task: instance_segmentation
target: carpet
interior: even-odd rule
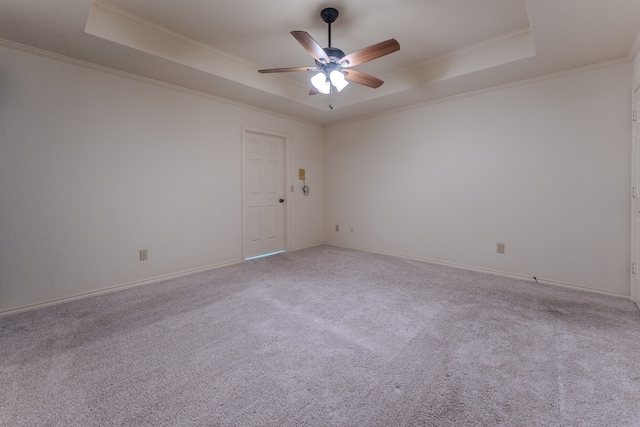
[[[0,426],[564,426],[640,426],[640,313],[632,301],[447,267],[325,245],[254,260],[189,276],[0,318]]]

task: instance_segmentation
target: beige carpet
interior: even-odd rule
[[[0,426],[250,426],[305,425],[314,426],[621,426],[640,425],[640,316],[637,307],[630,301],[328,246],[322,246],[257,260],[183,278],[6,317],[0,319]]]

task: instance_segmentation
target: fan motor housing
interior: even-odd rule
[[[329,58],[330,59],[330,63],[336,63],[345,56],[345,53],[341,50],[337,48],[331,47],[327,47],[323,49]],[[319,66],[323,66],[323,63],[316,60],[316,64]]]

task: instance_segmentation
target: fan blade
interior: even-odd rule
[[[345,79],[350,82],[359,84],[373,88],[377,88],[381,86],[384,82],[377,78],[368,74],[355,70],[345,70],[346,74]]]
[[[318,61],[323,61],[326,63],[331,62],[326,53],[322,47],[306,32],[302,31],[291,31],[291,33],[294,37],[312,57]]]
[[[350,67],[358,65],[389,54],[394,52],[400,50],[400,44],[394,39],[390,39],[385,41],[375,44],[352,53],[345,56],[337,62],[345,67]]]
[[[309,71],[313,71],[317,69],[314,67],[287,67],[289,68],[285,68],[263,69],[257,71],[260,73],[269,73],[290,72]]]

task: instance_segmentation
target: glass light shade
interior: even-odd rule
[[[331,83],[335,86],[338,91],[339,92],[347,86],[348,84],[343,73],[337,70],[333,70],[330,74]]]
[[[316,89],[321,93],[326,94],[330,94],[330,83],[322,71],[311,78],[311,82]]]

